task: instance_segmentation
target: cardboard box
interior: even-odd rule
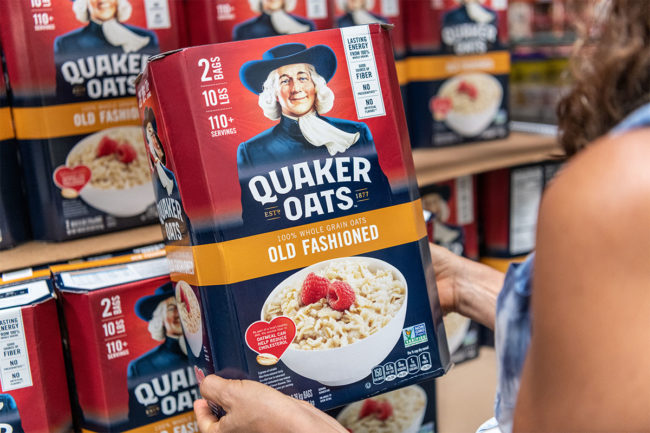
[[[479,258],[477,200],[477,192],[474,176],[470,175],[422,187],[420,191],[422,197],[423,209],[431,213],[432,228],[429,240],[435,244],[443,246],[456,254],[475,260]]]
[[[72,431],[72,419],[66,374],[56,301],[50,282],[48,270],[36,272],[23,279],[3,278],[0,283],[0,431],[6,432],[45,433],[66,433]]]
[[[436,147],[483,140],[502,138],[508,136],[508,77],[510,70],[507,29],[507,0],[466,1],[448,0],[410,0],[405,2],[407,19],[408,77],[409,130],[413,147]]]
[[[24,205],[25,201],[22,185],[21,172],[18,159],[18,153],[10,110],[7,97],[4,72],[0,61],[0,196],[0,250],[12,247],[27,239],[27,213]]]
[[[328,29],[332,27],[332,6],[329,0],[193,0],[185,2],[191,45],[199,45],[248,39],[252,39],[311,31]]]
[[[435,381],[428,381],[418,385],[414,385],[361,401],[350,404],[344,407],[328,411],[328,414],[334,417],[345,427],[354,433],[376,433],[380,432],[403,433],[437,433],[437,417]]]
[[[512,258],[527,254],[534,250],[538,213],[543,191],[546,186],[561,167],[562,163],[558,161],[549,161],[543,163],[539,163],[498,170],[482,174],[479,181],[479,196],[481,224],[483,232],[483,255],[496,258]]]
[[[188,361],[172,284],[169,280],[167,262],[162,251],[118,257],[100,261],[52,267],[53,276],[61,301],[67,332],[67,338],[75,386],[75,405],[80,418],[76,421],[84,432],[111,432],[134,431],[150,433],[186,431],[198,431],[192,408],[193,401],[199,397],[196,377]]]
[[[444,374],[449,363],[425,229],[388,32],[378,24],[243,42],[191,48],[152,59],[138,83],[138,94],[148,147],[157,160],[154,174],[160,219],[165,235],[173,282],[194,320],[183,323],[190,342],[192,360],[206,374],[225,370],[266,384],[325,409]],[[259,95],[267,78],[270,99]],[[320,318],[313,330],[305,314]],[[367,284],[357,277],[364,271]],[[283,307],[281,299],[294,299]],[[361,315],[361,304],[369,310]]]
[[[181,46],[185,39],[179,26],[180,0],[119,0],[119,8],[111,2],[91,13],[86,0],[64,1],[42,0],[33,2],[0,1],[0,15],[3,21],[0,30],[12,92],[11,105],[24,168],[34,238],[42,240],[62,240],[112,231],[155,221],[154,196],[150,186],[148,165],[140,132],[134,82],[148,56]]]

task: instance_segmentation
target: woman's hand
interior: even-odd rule
[[[432,262],[435,274],[439,300],[444,314],[451,312],[457,312],[459,303],[458,298],[460,290],[459,285],[459,281],[463,274],[463,258],[458,256],[447,249],[443,247],[430,243],[429,245],[431,254]]]
[[[201,433],[288,433],[303,432],[336,433],[348,433],[345,429],[332,418],[306,402],[291,398],[267,386],[257,382],[246,380],[230,380],[221,378],[215,375],[210,375],[203,380],[200,387],[201,393],[204,399],[195,402],[194,408]],[[212,413],[206,399],[222,407],[228,413],[218,420]]]
[[[496,299],[503,285],[504,274],[485,265],[459,256],[444,248],[430,243],[430,249],[436,280],[438,295],[443,313],[456,312],[480,323],[494,330]]]

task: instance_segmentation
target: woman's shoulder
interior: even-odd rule
[[[646,312],[650,301],[650,230],[646,227],[650,216],[650,171],[647,167],[650,156],[650,128],[599,139],[571,160],[547,189],[539,213],[536,253],[533,273],[532,330],[531,344],[523,371],[515,419],[515,431],[646,431],[650,427],[647,408],[650,390],[645,384],[650,383],[650,371],[647,367],[650,356],[650,347],[641,343],[650,339],[650,323]]]
[[[613,224],[624,219],[630,222],[635,220],[647,222],[650,214],[650,171],[648,166],[650,162],[650,128],[643,128],[617,135],[609,135],[598,140],[568,162],[548,188],[543,201],[541,211],[559,217],[586,218],[594,224],[606,224],[612,229]],[[620,227],[620,230],[632,230],[634,227]]]

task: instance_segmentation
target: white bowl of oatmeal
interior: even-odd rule
[[[273,290],[265,302],[261,314],[262,320],[269,321],[278,316],[290,317],[296,323],[296,337],[281,358],[286,366],[300,375],[329,386],[340,386],[356,382],[368,376],[373,367],[381,363],[392,350],[401,336],[407,309],[407,281],[398,269],[384,261],[367,257],[348,257],[324,261],[305,268],[288,277]],[[304,280],[310,272],[333,281],[341,280],[349,284],[355,293],[354,303],[345,311],[336,311],[329,306],[326,298],[305,306],[301,300],[301,290]]]
[[[66,165],[71,168],[81,165],[87,166],[91,171],[90,181],[83,187],[79,193],[80,198],[92,207],[117,217],[130,217],[142,214],[155,202],[155,197],[141,128],[134,126],[126,126],[102,130],[88,136],[79,141],[70,151],[66,160]],[[98,148],[105,136],[120,144],[128,143],[135,152],[133,159],[128,163],[120,162],[117,152],[98,157]]]
[[[453,354],[462,344],[469,329],[471,322],[471,320],[457,313],[451,312],[443,317],[444,326],[446,334],[450,354]]]
[[[427,405],[427,395],[423,388],[417,385],[413,385],[408,387],[389,392],[369,399],[356,402],[345,407],[337,416],[337,421],[344,427],[355,433],[417,433],[423,423]],[[374,400],[378,406],[386,402],[390,405],[392,413],[387,418],[381,415],[381,410],[376,413],[364,413],[363,410],[367,400]]]
[[[182,280],[175,285],[175,297],[185,338],[194,356],[199,357],[203,344],[202,323],[200,305],[195,293],[191,286],[186,282]]]
[[[463,73],[446,80],[439,90],[436,98],[449,100],[451,104],[449,110],[444,116],[444,120],[448,127],[460,135],[466,137],[473,137],[478,135],[486,129],[494,120],[503,99],[503,89],[498,80],[491,75],[477,72],[478,73]]]

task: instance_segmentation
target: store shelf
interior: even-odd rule
[[[457,177],[510,166],[541,161],[561,152],[554,137],[522,133],[512,133],[508,139],[435,149],[417,149],[413,152],[419,185],[424,185]],[[0,272],[65,261],[127,249],[163,241],[159,225],[154,225],[61,243],[31,242],[21,245],[16,248],[0,252]]]
[[[163,240],[160,225],[152,225],[93,237],[57,243],[50,243],[33,241],[19,246],[13,249],[0,252],[0,272],[25,268],[88,257],[160,242]]]
[[[474,143],[458,146],[429,149],[414,149],[413,154],[418,182],[420,186],[455,178],[461,176],[512,166],[542,161],[554,156],[561,155],[562,151],[554,136],[540,135],[513,132],[507,139]]]

